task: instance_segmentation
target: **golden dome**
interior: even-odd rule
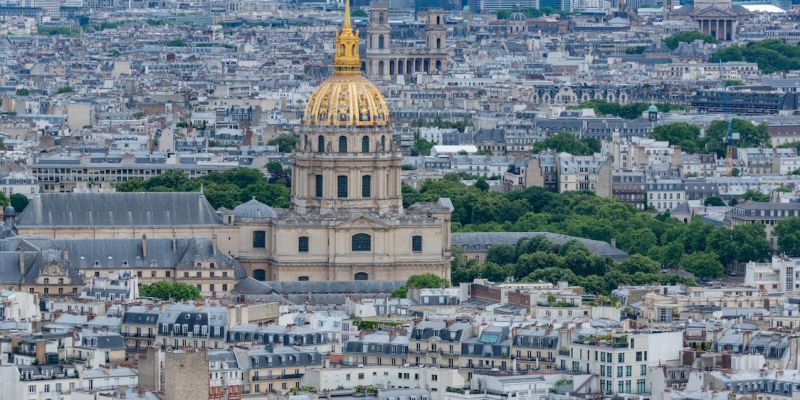
[[[366,78],[359,74],[361,64],[358,51],[358,31],[354,32],[351,26],[349,0],[345,0],[345,17],[342,29],[336,37],[336,51],[333,66],[335,75],[324,81],[309,98],[303,117],[303,122],[305,126],[362,127],[374,127],[387,126],[389,122],[389,112],[384,98],[376,86]]]

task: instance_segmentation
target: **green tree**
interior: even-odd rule
[[[14,210],[18,213],[22,212],[26,207],[29,201],[25,195],[18,193],[13,193],[9,198],[10,205],[14,208]]]
[[[770,200],[769,195],[751,189],[747,189],[741,197],[741,202],[748,201],[748,200],[752,201],[761,202],[767,202]]]
[[[659,263],[656,262],[645,256],[638,254],[634,254],[620,264],[619,265],[619,270],[626,274],[634,274],[638,272],[647,273],[657,273],[660,269]]]
[[[164,300],[173,300],[177,301],[194,300],[200,299],[200,292],[196,286],[180,282],[175,282],[163,280],[150,284],[145,284],[140,286],[139,293],[140,297],[147,297],[156,298]]]
[[[555,268],[563,268],[563,259],[555,254],[542,252],[533,252],[535,253],[524,254],[519,257],[514,274],[517,279],[522,278],[540,269]]]
[[[489,189],[489,185],[485,178],[484,177],[480,177],[475,181],[474,185],[476,188],[482,192],[487,192]]]
[[[647,254],[650,248],[651,248],[657,244],[657,237],[650,229],[644,228],[629,228],[617,239],[617,246],[624,250],[630,254]]]
[[[351,16],[353,17],[364,18],[368,17],[368,15],[366,11],[360,8],[352,8],[351,12]]]
[[[770,140],[770,136],[768,132],[767,125],[763,123],[756,125],[746,120],[737,118],[732,121],[733,132],[739,133],[739,139],[733,141],[733,145],[739,147],[771,147]],[[706,130],[704,141],[704,150],[716,152],[719,157],[725,157],[726,149],[723,140],[727,135],[728,127],[728,121],[723,120],[719,120],[711,123]]]
[[[702,141],[699,127],[693,124],[682,122],[660,125],[654,128],[650,135],[651,138],[663,141],[667,141],[672,145],[679,145],[684,152],[691,153],[697,153],[702,151]]]
[[[56,91],[56,94],[59,94],[72,93],[76,90],[70,86],[61,86],[63,87],[59,87]]]
[[[10,201],[9,197],[4,193],[2,192],[0,192],[0,208],[4,208],[3,209],[11,204]]]
[[[571,284],[576,284],[579,280],[577,276],[573,272],[563,268],[553,267],[549,267],[534,271],[522,279],[523,282],[550,282],[548,283],[556,284],[561,281],[565,281]]]
[[[553,150],[557,152],[566,152],[575,155],[589,155],[600,151],[600,143],[595,139],[578,139],[574,134],[567,132],[563,132],[551,136],[541,141],[535,143],[532,147],[532,153],[538,153],[547,150]]]
[[[698,252],[695,253],[684,255],[681,260],[681,264],[684,269],[689,272],[700,278],[715,278],[721,276],[724,272],[723,267],[716,254],[709,252]]]
[[[497,19],[504,20],[509,19],[512,13],[512,11],[510,10],[504,9],[502,10],[497,10],[495,14]]]
[[[738,45],[732,45],[718,49],[712,56],[709,61],[715,63],[720,61],[724,62],[735,61],[744,61],[756,63],[761,71],[768,74],[779,71],[788,71],[800,69],[800,47],[796,45],[792,45],[777,39],[767,39],[755,42],[751,42],[744,46]]]
[[[716,196],[708,196],[704,201],[704,206],[715,206],[713,207],[721,206],[725,206],[724,202],[720,197]]]
[[[774,228],[774,232],[777,237],[778,248],[783,253],[791,257],[800,257],[800,218],[794,217],[780,221]]]
[[[681,32],[678,32],[664,39],[663,38],[663,43],[668,47],[673,50],[679,46],[679,44],[683,42],[688,43],[694,42],[696,40],[701,40],[706,43],[717,43],[717,39],[710,35],[706,35],[699,31],[685,31]]]
[[[278,146],[280,152],[285,153],[289,153],[293,152],[296,147],[298,140],[298,138],[293,135],[289,134],[283,134],[269,140],[268,145],[274,146]]]
[[[515,247],[510,245],[505,244],[501,244],[490,247],[487,253],[486,258],[487,262],[493,262],[500,265],[505,264],[515,263],[517,260]]]
[[[16,90],[16,95],[21,97],[28,96],[29,94],[29,90],[24,88],[21,88]]]
[[[412,156],[426,156],[430,155],[430,152],[434,145],[434,143],[430,142],[425,139],[420,138],[415,141],[413,147],[410,152]]]
[[[435,288],[448,287],[449,283],[447,279],[441,278],[439,276],[432,273],[426,273],[424,274],[411,276],[407,281],[406,286],[413,288]]]
[[[172,47],[184,47],[187,45],[186,44],[183,40],[179,39],[173,39],[162,43],[165,45],[163,46]]]

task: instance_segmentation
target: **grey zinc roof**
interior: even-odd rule
[[[247,202],[246,202],[237,206],[233,209],[234,216],[242,218],[273,218],[277,216],[277,214],[273,208],[253,198]]]
[[[347,296],[388,296],[391,292],[404,285],[406,281],[259,281],[247,276],[247,278],[239,280],[234,287],[234,292],[241,295],[252,296],[261,300],[278,301],[282,303],[289,302],[295,304],[328,305],[338,305],[345,304]]]
[[[606,242],[559,234],[547,232],[465,232],[465,233],[452,233],[452,246],[463,246],[467,251],[475,251],[486,252],[489,247],[502,244],[515,245],[519,240],[527,238],[533,238],[542,236],[558,244],[563,244],[574,240],[582,244],[592,253],[596,255],[608,257],[616,261],[621,261],[627,258],[628,254]]]
[[[18,218],[17,226],[46,226],[59,227],[82,226],[194,226],[221,225],[221,220],[203,194],[194,192],[164,192],[148,193],[136,192],[134,193],[48,193],[35,196]]]
[[[751,210],[795,210],[800,209],[800,203],[786,203],[764,202],[760,202],[748,200],[748,201],[738,204],[734,206],[735,208]]]
[[[47,262],[56,262],[64,265],[73,283],[83,282],[83,275],[78,271],[82,269],[120,267],[126,260],[131,267],[157,267],[194,268],[197,260],[215,260],[220,266],[233,268],[235,277],[239,280],[245,276],[244,269],[238,261],[213,250],[213,240],[206,238],[176,239],[173,246],[172,239],[147,239],[147,255],[143,256],[142,239],[76,239],[72,240],[30,239],[10,238],[12,239],[0,239],[0,283],[34,282]],[[23,249],[25,265],[25,276],[20,276],[19,260],[21,252],[17,249]]]

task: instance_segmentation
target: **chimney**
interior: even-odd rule
[[[743,341],[742,345],[744,346],[742,347],[747,347],[749,344],[752,338],[753,332],[748,330],[746,330],[742,332]]]
[[[19,270],[21,279],[25,274],[26,272],[25,259],[25,252],[23,248],[21,247],[18,248],[19,258]]]
[[[146,260],[147,256],[147,239],[146,234],[143,234],[142,237],[142,254],[143,260]]]

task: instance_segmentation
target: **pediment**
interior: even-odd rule
[[[390,225],[380,219],[370,215],[356,215],[358,216],[353,216],[349,219],[344,220],[334,225],[338,228],[384,228]]]
[[[695,10],[692,14],[692,17],[696,19],[724,18],[733,18],[737,17],[737,13],[731,9],[715,7],[716,6],[711,6],[699,10]]]

